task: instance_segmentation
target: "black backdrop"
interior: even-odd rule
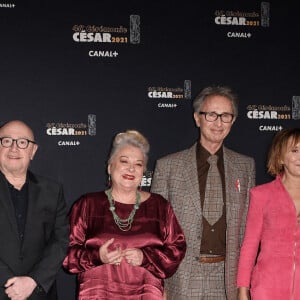
[[[12,119],[21,119],[29,123],[34,129],[39,146],[39,151],[30,169],[63,182],[69,208],[82,193],[104,189],[106,181],[106,161],[112,137],[117,133],[129,129],[138,129],[150,140],[151,150],[148,171],[143,181],[144,188],[149,189],[152,173],[156,159],[168,153],[178,151],[191,145],[198,137],[198,131],[194,124],[191,103],[193,98],[203,87],[213,84],[223,84],[231,86],[240,97],[240,115],[225,143],[228,147],[254,157],[257,165],[257,183],[263,183],[271,179],[265,172],[266,153],[273,135],[282,128],[299,126],[300,111],[299,56],[299,20],[295,3],[279,1],[261,2],[252,0],[242,1],[180,1],[176,4],[172,1],[101,1],[97,0],[73,1],[10,1],[0,0],[0,104],[0,121],[4,122]],[[60,299],[75,299],[75,277],[60,271],[58,283]]]

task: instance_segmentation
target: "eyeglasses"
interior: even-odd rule
[[[25,149],[29,146],[29,142],[30,143],[36,144],[36,142],[25,138],[14,139],[10,137],[1,137],[0,140],[2,146],[6,148],[8,148],[12,146],[14,141],[15,142],[16,142],[17,147],[21,149]]]
[[[220,116],[221,121],[225,123],[229,123],[233,121],[234,115],[230,113],[226,113],[218,114],[215,112],[205,112],[201,111],[200,110],[199,115],[204,115],[206,120],[209,122],[212,122],[216,121]]]

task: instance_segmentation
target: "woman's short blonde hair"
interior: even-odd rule
[[[270,149],[269,149],[267,165],[267,170],[270,175],[275,177],[277,175],[283,172],[284,171],[284,167],[282,163],[283,156],[287,149],[288,144],[291,142],[291,145],[294,146],[300,141],[300,128],[291,128],[289,129],[284,129],[278,132],[273,139]]]
[[[111,150],[109,156],[108,163],[109,165],[112,161],[116,153],[122,148],[129,145],[139,148],[143,154],[144,158],[144,169],[146,169],[146,167],[148,160],[148,155],[150,148],[149,142],[148,141],[139,131],[135,130],[127,130],[124,132],[119,133],[114,137]]]

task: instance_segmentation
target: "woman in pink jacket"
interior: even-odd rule
[[[250,204],[247,219],[245,235],[241,250],[238,269],[237,284],[239,291],[239,300],[300,300],[300,128],[293,129],[285,129],[276,134],[270,149],[267,166],[269,174],[276,177],[272,182],[255,187],[250,190]]]

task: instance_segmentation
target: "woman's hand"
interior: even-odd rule
[[[136,248],[129,248],[127,249],[122,251],[123,256],[127,262],[129,264],[133,266],[139,266],[142,264],[143,260],[143,253],[140,249]]]
[[[122,250],[118,247],[114,250],[109,252],[108,249],[109,246],[114,243],[114,238],[112,238],[108,240],[99,248],[99,254],[101,261],[105,264],[109,264],[120,265],[120,264],[122,260]]]
[[[238,290],[238,300],[249,300],[251,299],[249,291],[250,290],[246,287],[239,287]]]

